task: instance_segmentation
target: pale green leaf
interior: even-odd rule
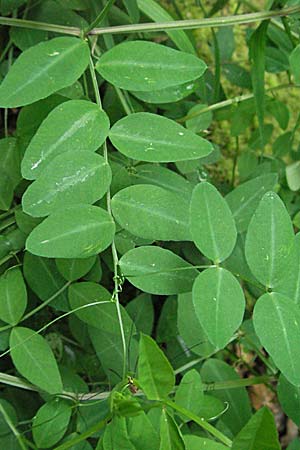
[[[175,86],[192,81],[200,77],[206,69],[206,64],[194,55],[173,49],[153,42],[145,41],[128,41],[117,45],[101,56],[96,66],[96,70],[100,73],[103,78],[112,84],[122,89],[138,91],[151,91]]]
[[[26,309],[27,303],[27,292],[22,273],[18,267],[12,267],[5,272],[0,278],[0,319],[12,325],[16,325],[19,321],[23,315]]]
[[[200,273],[197,277],[193,286],[193,301],[196,313],[201,324],[211,343],[218,348],[223,348],[228,344],[234,333],[242,323],[245,307],[245,300],[242,288],[236,278],[228,270],[221,268],[210,268]]]
[[[212,144],[208,141],[188,130],[172,120],[162,116],[145,112],[139,112],[123,118],[114,124],[109,135],[111,141],[118,150],[125,155],[136,160],[152,162],[168,162],[192,160],[205,157],[211,153],[213,149]]]
[[[35,255],[52,258],[86,258],[94,255],[106,249],[111,243],[114,236],[115,226],[109,214],[104,210],[95,206],[83,205],[69,207],[55,212],[47,218],[33,230],[27,239],[26,244],[26,249]]]
[[[91,257],[82,259],[56,259],[56,265],[59,271],[64,278],[69,281],[74,281],[77,279],[81,278],[89,272],[92,268],[96,261],[96,256]]]
[[[83,151],[77,151],[75,155],[73,151],[69,151],[54,158],[45,168],[37,180],[30,185],[25,192],[22,199],[22,205],[24,212],[32,216],[37,217],[46,216],[67,205],[92,204],[101,198],[107,192],[111,179],[111,169],[102,156],[92,153],[87,153]]]
[[[207,182],[202,182],[196,186],[193,192],[190,208],[190,228],[193,240],[202,253],[210,259],[217,263],[222,261],[228,257],[232,252],[236,242],[237,232],[232,214],[225,200],[214,186]]]
[[[163,352],[152,338],[141,333],[139,348],[138,371],[138,382],[145,394],[149,400],[158,400],[166,398],[173,388],[175,383],[175,377],[173,369]]]
[[[36,179],[50,162],[58,155],[70,151],[74,154],[74,148],[78,152],[93,152],[102,145],[108,133],[109,127],[109,120],[105,112],[100,109],[96,104],[83,100],[70,100],[59,105],[51,111],[41,124],[26,150],[22,163],[22,174],[24,178],[31,179]]]
[[[296,47],[294,48],[289,57],[289,59],[291,71],[294,76],[296,84],[300,84],[300,44]]]
[[[193,283],[198,273],[190,264],[180,257],[169,250],[154,246],[142,246],[128,251],[120,260],[120,267],[123,274],[132,284],[145,292],[160,295],[171,295],[191,291]]]
[[[179,241],[190,240],[188,218],[189,204],[180,196],[163,188],[152,185],[142,184],[128,187],[118,192],[112,199],[112,212],[117,222],[126,230],[135,235],[145,239],[170,241],[168,240]]]
[[[86,68],[89,62],[89,50],[88,43],[82,39],[71,37],[57,37],[46,42],[42,42],[26,50],[18,57],[2,83],[0,87],[0,106],[10,108],[17,107],[29,104],[46,97],[58,90],[74,83],[82,74]]]
[[[297,386],[300,386],[300,360],[299,356],[300,338],[300,314],[298,306],[286,296],[274,292],[272,293],[267,293],[261,296],[255,305],[253,318],[255,330],[262,344],[270,355],[276,365],[288,380],[291,383]]]
[[[46,403],[38,410],[33,422],[33,436],[35,444],[40,448],[47,448],[51,447],[55,444],[62,438],[66,431],[71,417],[72,411],[71,405],[64,400],[57,398]]]
[[[199,373],[194,369],[189,370],[191,371],[186,372],[181,380],[176,392],[175,398],[175,402],[180,406],[188,410],[197,415],[201,409],[201,405],[204,397],[202,381]],[[185,415],[181,415],[181,420],[188,421]]]
[[[63,387],[57,364],[51,349],[49,345],[45,339],[34,331],[28,328],[22,327],[17,327],[12,330],[10,337],[10,347],[12,360],[18,372],[36,386],[50,394],[57,394],[62,392]]]
[[[279,402],[285,414],[299,427],[300,423],[300,386],[295,386],[291,384],[281,373],[277,387],[277,393]]]
[[[281,448],[278,438],[275,421],[273,416],[269,409],[263,407],[255,413],[245,426],[233,440],[232,450],[280,450]]]
[[[162,412],[160,424],[160,436],[161,440],[160,445],[160,450],[185,450],[185,446],[182,435],[179,428],[177,424],[173,418],[166,409],[163,409]]]
[[[213,441],[209,439],[194,435],[184,435],[184,439],[185,447],[186,450],[198,450],[202,449],[209,450],[226,450],[229,448],[215,441]]]
[[[292,223],[288,213],[281,199],[273,192],[267,192],[263,197],[250,222],[248,229],[245,246],[245,253],[248,265],[255,276],[262,284],[268,287],[272,287],[284,278],[289,269],[289,266],[292,260],[294,247],[294,235]]]

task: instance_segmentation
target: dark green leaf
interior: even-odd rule
[[[18,267],[13,267],[6,271],[5,274],[0,277],[0,319],[12,325],[16,325],[19,321],[23,315],[26,309],[27,303],[27,295],[26,286],[21,272]]]

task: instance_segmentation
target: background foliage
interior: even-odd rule
[[[213,2],[189,1],[115,0],[1,0],[0,5],[0,95],[1,119],[0,160],[0,383],[0,445],[9,449],[144,450],[225,449],[244,450],[299,449],[300,399],[300,234],[300,163],[298,93],[300,82],[300,5],[298,0],[255,2],[217,0]]]

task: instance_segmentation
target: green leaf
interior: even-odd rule
[[[295,237],[295,249],[293,257],[293,261],[291,265],[290,269],[280,281],[274,285],[274,291],[284,295],[288,297],[292,300],[298,305],[300,304],[300,235],[299,231]]]
[[[50,298],[66,284],[66,282],[59,272],[53,259],[48,259],[33,255],[29,252],[25,252],[23,264],[24,276],[29,287],[43,302]],[[49,306],[65,311],[69,311],[69,307],[65,290],[49,303]]]
[[[17,327],[12,330],[10,337],[10,341],[11,357],[16,368],[20,373],[24,377],[41,389],[51,394],[57,394],[62,392],[63,387],[57,364],[51,349],[49,345],[45,339],[34,331],[28,328],[22,327]]]
[[[222,382],[231,380],[232,381],[241,379],[233,368],[221,360],[215,359],[208,359],[203,365],[200,372],[202,381],[208,383],[212,383],[211,387],[212,387],[211,393],[225,404],[228,403],[229,407],[219,420],[219,424],[228,428],[235,436],[240,430],[246,424],[251,417],[251,405],[245,388],[238,388],[232,389],[228,388],[215,390],[213,388],[213,383],[218,381]]]
[[[136,160],[152,162],[169,162],[191,160],[205,157],[212,152],[213,148],[211,143],[190,131],[173,121],[165,117],[145,112],[140,112],[123,118],[116,123],[112,128],[110,132],[109,137],[114,146],[122,153],[127,156]]]
[[[111,179],[111,171],[109,166],[103,157],[97,154],[78,151],[74,154],[74,151],[69,151],[54,158],[43,171],[37,180],[30,185],[25,192],[22,199],[22,205],[24,212],[32,216],[37,217],[46,216],[67,205],[92,204],[101,198],[107,192]]]
[[[240,233],[247,230],[249,223],[260,201],[266,192],[274,189],[278,180],[278,175],[274,173],[266,174],[250,180],[238,186],[229,193],[225,198],[231,210],[236,223],[237,229]]]
[[[170,415],[166,409],[163,409],[162,412],[160,424],[160,436],[161,440],[160,445],[160,450],[185,450],[185,446],[182,435],[175,421],[171,415]]]
[[[41,124],[26,150],[22,163],[22,174],[24,178],[31,179],[36,179],[50,162],[58,155],[67,152],[72,152],[74,157],[74,148],[76,148],[76,152],[94,152],[102,145],[108,134],[109,126],[109,120],[105,112],[99,109],[98,105],[84,100],[70,100],[59,105],[51,111]]]
[[[110,215],[104,210],[96,206],[84,205],[66,207],[64,210],[57,211],[47,218],[33,230],[27,239],[26,244],[26,249],[35,255],[53,258],[86,258],[96,254],[106,249],[111,243],[114,237],[115,227]]]
[[[245,308],[245,300],[243,291],[238,281],[230,272],[225,269],[216,267],[205,270],[198,275],[193,286],[193,301],[198,318],[211,343],[216,347],[220,349],[226,346],[242,322]]]
[[[235,224],[230,210],[225,200],[214,186],[206,182],[202,182],[196,186],[193,192],[190,209],[190,226],[192,237],[196,245],[205,256],[217,263],[227,258],[232,252],[236,242],[237,234]]]
[[[272,287],[284,278],[289,269],[289,265],[292,259],[294,247],[294,235],[292,223],[288,213],[281,199],[273,192],[267,192],[263,197],[259,204],[249,225],[245,245],[245,253],[248,265],[255,276],[262,284],[268,287]]]
[[[13,406],[6,400],[2,398],[0,400],[0,404],[9,418],[11,422],[14,426],[16,426],[18,422],[18,418],[15,410]],[[0,411],[0,435],[1,437],[11,433],[11,430],[2,413]]]
[[[197,86],[195,82],[188,82],[183,84],[162,89],[150,91],[132,91],[132,94],[137,98],[147,103],[161,104],[172,103],[176,102],[192,94],[195,90]]]
[[[118,223],[126,230],[135,235],[145,239],[169,241],[169,240],[178,241],[190,240],[188,217],[189,204],[180,196],[163,188],[152,185],[142,184],[128,187],[118,192],[113,198],[111,203],[113,215]]]
[[[59,271],[64,278],[69,281],[74,281],[81,278],[89,272],[92,268],[96,261],[96,256],[91,257],[82,259],[56,259],[56,265]]]
[[[27,303],[27,295],[26,286],[23,278],[22,273],[18,267],[12,267],[5,272],[0,278],[0,319],[12,325],[16,325],[19,321],[23,315],[26,309]]]
[[[91,282],[81,282],[72,284],[69,288],[69,301],[72,308],[73,309],[96,302],[105,302],[107,303],[90,306],[80,310],[75,313],[81,320],[96,328],[98,328],[109,333],[115,334],[119,333],[120,326],[116,307],[115,303],[111,301],[112,296],[105,288],[98,284]],[[124,332],[127,337],[131,333],[135,334],[135,327],[132,328],[132,322],[125,309],[120,305],[122,315]]]
[[[138,331],[140,331],[146,334],[151,335],[153,327],[154,321],[154,310],[152,300],[150,294],[141,294],[129,302],[126,306],[126,310],[129,315],[134,323]]]
[[[200,356],[204,356],[208,357],[216,351],[214,347],[209,341],[207,336],[197,317],[192,299],[192,293],[178,294],[177,326],[178,326],[179,333],[190,351]]]
[[[20,169],[20,152],[17,143],[16,139],[12,138],[5,138],[0,140],[0,210],[8,210],[11,206],[13,199],[14,194],[14,190],[21,178]]]
[[[204,397],[202,381],[199,373],[195,369],[191,369],[191,370],[185,373],[176,391],[175,400],[176,403],[186,409],[197,415],[201,409],[201,405]],[[186,416],[181,415],[181,420],[188,421]]]
[[[180,257],[168,250],[159,247],[151,246],[142,246],[128,251],[120,260],[120,268],[125,277],[136,287],[146,292],[159,295],[171,295],[191,291],[193,283],[198,273],[191,265]]]
[[[160,400],[166,398],[174,387],[175,381],[175,377],[173,369],[163,352],[152,338],[141,333],[139,348],[138,371],[138,382],[145,394],[149,400]]]
[[[156,22],[161,22],[174,21],[173,17],[154,0],[137,0],[138,5],[141,11],[147,16],[152,19]],[[171,39],[179,49],[185,52],[195,54],[196,52],[194,47],[184,30],[176,29],[178,30],[171,30],[165,31]]]
[[[27,105],[48,96],[56,91],[72,84],[80,77],[86,68],[89,62],[89,48],[86,41],[73,37],[58,37],[46,42],[42,42],[30,48],[22,53],[15,62],[2,83],[0,87],[0,106],[4,108],[12,108]]]
[[[187,120],[186,121],[186,127],[190,130],[196,133],[198,133],[202,131],[207,129],[210,125],[212,121],[213,116],[211,111],[208,111],[201,113],[201,110],[206,109],[208,105],[204,104],[197,104],[191,108],[186,115],[191,116],[191,118]],[[192,117],[194,115],[195,113],[195,117]]]
[[[265,406],[255,413],[245,426],[233,440],[232,450],[279,450],[282,449],[278,440],[278,435],[273,415]]]
[[[105,80],[122,89],[138,91],[150,91],[162,89],[192,81],[200,77],[205,72],[207,65],[201,60],[193,55],[173,49],[169,47],[152,42],[144,41],[128,41],[117,45],[101,56],[95,68]]]
[[[47,448],[51,447],[59,441],[64,435],[67,429],[71,417],[72,409],[70,404],[69,404],[64,400],[57,398],[46,403],[38,410],[33,422],[33,436],[35,444],[40,448]]]
[[[295,83],[298,84],[300,84],[300,44],[295,48],[294,48],[289,57],[289,59],[291,71],[295,79]]]
[[[269,21],[264,21],[251,35],[249,47],[249,53],[251,64],[251,72],[252,84],[256,107],[257,117],[258,115],[259,129],[261,142],[261,146],[263,147],[264,137],[264,125],[265,103],[265,85],[264,81],[265,67],[265,57],[266,35]]]
[[[299,428],[300,422],[300,386],[294,386],[293,384],[289,383],[287,379],[281,374],[279,378],[279,382],[277,386],[277,391],[278,399],[283,410],[286,415],[293,420],[293,421]]]
[[[199,450],[203,448],[203,449],[212,450],[226,450],[229,448],[215,441],[205,438],[194,435],[184,435],[184,439],[185,447],[186,450]]]
[[[297,161],[293,163],[286,166],[286,177],[289,189],[293,191],[298,191],[300,188],[300,165],[299,161]]]
[[[261,296],[255,305],[253,318],[255,330],[262,344],[273,359],[276,365],[288,380],[291,383],[297,386],[300,386],[300,360],[299,356],[300,336],[300,314],[298,306],[286,296],[274,292],[272,293],[267,293]]]
[[[158,430],[155,429],[150,420],[148,414],[147,416],[143,411],[136,416],[126,418],[128,431],[131,440],[137,449],[158,450],[159,446],[159,439]]]

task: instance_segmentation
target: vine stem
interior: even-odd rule
[[[232,446],[232,441],[226,436],[224,434],[214,427],[203,418],[198,417],[197,415],[179,405],[172,401],[164,401],[163,403],[167,406],[180,413],[196,423],[205,430],[215,437],[221,442],[227,446],[230,447]]]
[[[276,17],[283,17],[300,12],[300,5],[279,10],[269,11],[265,11],[236,15],[225,16],[212,18],[170,21],[166,22],[134,24],[117,26],[112,26],[99,28],[95,28],[89,31],[88,35],[120,34],[125,34],[139,32],[151,32],[172,30],[181,29],[194,29],[231,26],[251,23],[264,20],[272,19]],[[50,31],[58,33],[71,35],[79,37],[82,36],[82,30],[77,27],[64,26],[29,20],[11,18],[0,16],[0,25],[4,25],[25,28],[40,30]]]
[[[26,444],[25,444],[21,435],[13,423],[9,415],[4,408],[0,402],[0,411],[3,416],[5,421],[15,436],[22,450],[28,450],[28,448]]]
[[[120,291],[119,282],[118,268],[119,262],[117,252],[114,239],[111,246],[113,262],[114,276],[113,278],[114,282],[114,289],[112,298],[116,305],[116,307],[120,329],[123,351],[123,379],[125,379],[127,368],[126,360],[127,350],[126,342],[123,323],[119,299],[119,289]],[[98,86],[96,76],[93,60],[90,54],[90,60],[89,67],[96,99],[96,101],[100,109],[102,110],[102,104]],[[107,202],[107,209],[108,213],[114,221],[111,208],[111,198],[110,189],[108,189],[106,198]],[[104,147],[104,158],[107,164],[109,164],[107,146],[105,140]]]

